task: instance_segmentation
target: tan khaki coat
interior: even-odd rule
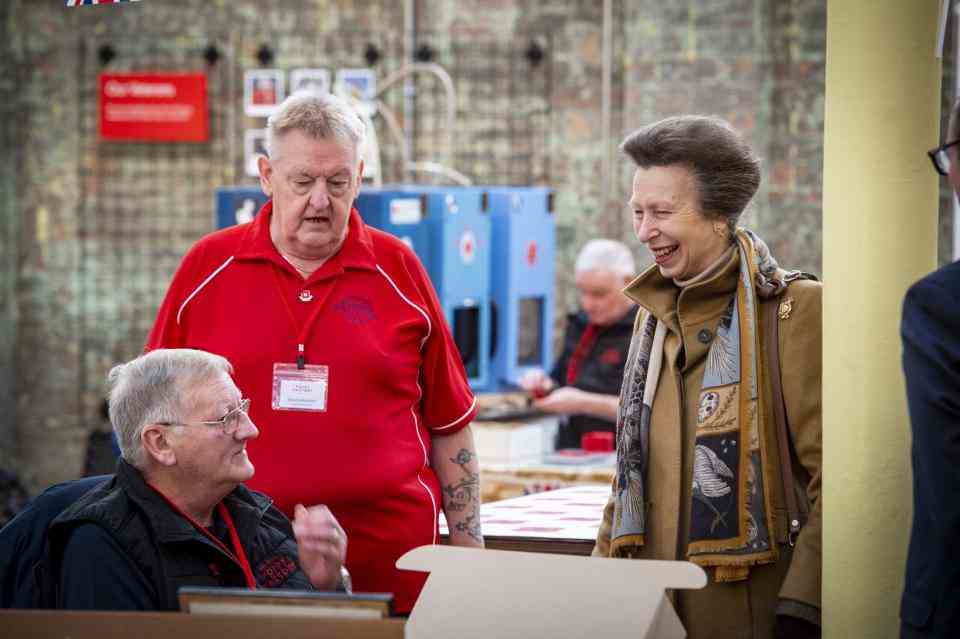
[[[752,567],[748,580],[730,583],[715,582],[712,568],[707,569],[708,585],[700,591],[677,591],[674,602],[691,639],[714,638],[771,638],[777,604],[789,606],[790,599],[820,608],[821,562],[821,508],[820,504],[821,462],[821,283],[807,280],[793,282],[778,298],[761,301],[761,308],[768,304],[790,305],[789,314],[779,320],[779,342],[783,388],[792,443],[797,457],[794,464],[802,506],[810,505],[810,516],[793,549],[787,543],[787,522],[770,388],[763,385],[764,408],[770,427],[766,429],[766,444],[772,466],[774,527],[781,558],[774,564]],[[628,286],[625,293],[669,328],[658,387],[652,406],[649,464],[645,490],[648,497],[646,543],[639,559],[685,559],[691,503],[692,465],[699,394],[711,340],[699,339],[704,328],[711,338],[736,287],[739,259],[737,252],[715,276],[681,290],[652,267]],[[608,557],[613,501],[608,501],[593,555]],[[640,312],[635,329],[644,320]]]

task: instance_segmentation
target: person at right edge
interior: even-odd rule
[[[910,287],[903,302],[901,329],[904,371],[912,434],[913,519],[906,565],[905,586],[900,607],[901,635],[904,639],[927,638],[943,639],[960,635],[960,563],[957,558],[960,545],[960,387],[960,261],[954,261],[921,279]],[[954,191],[960,192],[960,168],[957,155],[960,144],[960,104],[959,100],[952,108],[946,143],[929,152],[936,171],[947,178]]]
[[[690,639],[820,637],[821,559],[821,284],[808,274],[781,269],[760,237],[736,223],[760,184],[759,160],[735,130],[720,118],[686,115],[666,119],[630,133],[620,148],[636,165],[630,204],[636,236],[651,252],[656,263],[629,284],[624,292],[640,306],[626,366],[617,419],[617,469],[593,554],[597,556],[665,560],[688,560],[705,568],[709,581],[703,590],[675,590],[672,600]]]

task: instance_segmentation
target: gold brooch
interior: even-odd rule
[[[780,320],[784,320],[788,319],[792,311],[793,303],[793,299],[789,297],[781,301],[778,308],[778,316]]]

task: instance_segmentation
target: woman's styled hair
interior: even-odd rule
[[[722,219],[733,232],[738,219],[758,189],[760,182],[760,161],[747,144],[728,122],[716,116],[683,115],[668,118],[641,128],[629,134],[619,148],[641,168],[683,165],[690,169],[697,183],[701,211],[706,218]]]

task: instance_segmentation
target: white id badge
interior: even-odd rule
[[[299,369],[296,364],[275,363],[273,367],[272,406],[273,410],[286,410],[320,412],[326,411],[329,373],[327,365],[306,365],[303,369]]]

